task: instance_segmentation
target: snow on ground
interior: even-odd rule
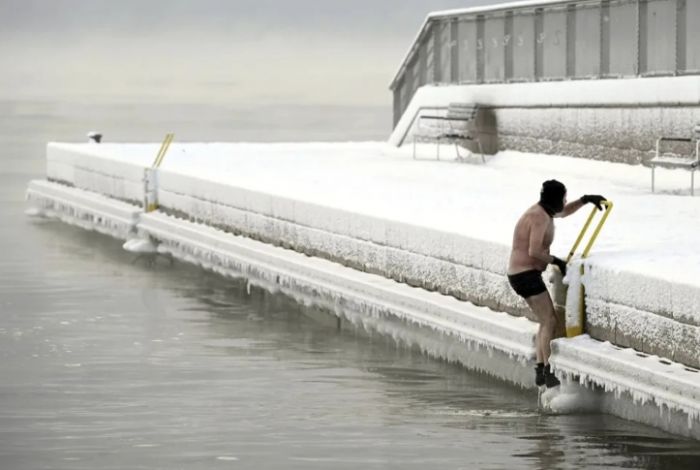
[[[502,152],[488,159],[487,164],[462,164],[434,159],[434,145],[420,147],[421,159],[412,160],[409,148],[397,149],[382,143],[227,144],[173,144],[161,168],[165,172],[179,173],[274,195],[463,235],[509,246],[515,221],[529,205],[537,201],[540,183],[554,177],[567,185],[571,201],[585,193],[602,194],[614,201],[615,207],[591,255],[591,262],[612,271],[623,271],[692,286],[700,286],[700,257],[695,251],[697,229],[700,225],[700,205],[698,198],[688,197],[690,176],[686,170],[657,170],[657,195],[650,192],[650,170],[644,167],[555,156]],[[103,144],[89,149],[93,154],[122,162],[145,166],[151,164],[159,146],[151,144]],[[551,252],[562,256],[567,253],[590,210],[588,206],[571,217],[557,221],[557,234]],[[444,158],[452,151],[446,145],[442,153]]]

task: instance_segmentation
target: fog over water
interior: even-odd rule
[[[0,96],[47,97],[65,96],[168,101],[186,96],[209,101],[242,104],[301,104],[390,106],[391,97],[387,87],[428,11],[495,2],[442,0],[340,1],[303,0],[291,2],[279,0],[136,1],[78,0],[1,0],[0,5],[0,65],[5,72],[0,77]]]

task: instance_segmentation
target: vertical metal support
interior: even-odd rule
[[[434,28],[435,30],[434,22],[431,21],[428,25],[426,31],[421,40],[423,44],[425,53],[426,63],[426,83],[431,84],[436,82],[434,60],[435,62],[435,41]]]
[[[652,193],[656,192],[655,191],[655,167],[654,163],[651,164],[652,174],[652,179],[651,183],[652,187]],[[660,146],[661,138],[660,138],[656,140],[655,149],[655,157],[659,158],[660,152]]]
[[[405,78],[405,83],[406,89],[404,107],[407,107],[411,100],[413,96],[414,88],[414,82],[415,78],[413,75],[413,61],[408,59],[406,66],[404,78]]]
[[[401,107],[398,120],[403,114],[406,110],[410,102],[409,91],[406,81],[406,72],[404,69],[404,73],[402,78],[400,94]]]
[[[393,90],[393,124],[392,129],[395,128],[399,121],[402,113],[401,95],[402,79],[400,81],[396,82],[395,87]]]
[[[162,163],[165,156],[174,137],[174,134],[168,133],[165,137],[154,161],[151,167],[144,169],[144,195],[143,206],[145,212],[150,212],[156,210],[158,206],[157,192],[158,188],[158,169]]]
[[[450,23],[450,53],[451,57],[450,64],[450,83],[454,84],[458,83],[459,65],[460,56],[459,52],[458,29],[458,25],[457,18],[454,18]]]
[[[535,10],[535,49],[535,81],[539,81],[543,78],[544,62],[544,43],[545,39],[544,26],[544,11],[541,7]]]
[[[441,64],[442,60],[441,53],[441,47],[440,40],[441,26],[439,20],[433,20],[432,24],[433,46],[433,83],[440,83],[443,81],[443,77],[441,75]]]
[[[476,22],[477,29],[476,46],[477,53],[476,60],[476,83],[484,83],[485,71],[485,17],[482,15],[478,15]]]
[[[419,73],[418,80],[419,86],[427,84],[427,46],[423,42],[419,43],[417,52],[418,58],[418,67]]]
[[[514,41],[513,11],[507,11],[505,15],[504,40],[504,80],[507,82],[513,79],[513,75],[514,49],[513,45]]]
[[[566,77],[570,79],[576,77],[576,72],[575,68],[576,62],[576,46],[575,48],[576,40],[576,5],[567,5],[566,22]]]
[[[686,70],[687,40],[687,9],[686,0],[677,0],[676,21],[676,46],[675,75],[678,75],[682,73]]]
[[[411,74],[412,80],[411,97],[413,97],[420,86],[420,78],[418,72],[418,50],[414,55],[410,64]]]
[[[692,168],[691,171],[691,196],[694,196],[694,178],[695,168]]]
[[[609,0],[602,0],[600,7],[600,29],[601,33],[600,48],[600,76],[605,77],[609,75],[610,71],[610,7]]]
[[[646,0],[638,0],[637,7],[637,27],[638,31],[637,38],[637,58],[636,75],[640,76],[648,72],[647,55],[648,31],[647,33],[648,17],[648,6]]]

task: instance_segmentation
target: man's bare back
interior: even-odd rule
[[[549,251],[554,237],[554,225],[553,220],[539,204],[534,204],[519,219],[514,229],[513,240],[508,269],[509,275],[531,270],[544,271],[550,261]]]

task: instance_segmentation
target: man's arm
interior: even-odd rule
[[[584,206],[584,202],[580,199],[576,199],[575,201],[568,203],[560,213],[554,215],[554,217],[562,218],[570,215],[574,213]]]
[[[563,210],[559,213],[554,215],[557,217],[566,217],[574,213],[587,203],[591,203],[595,205],[598,210],[603,210],[602,202],[606,201],[605,197],[600,195],[585,195],[580,198],[566,205]]]
[[[529,256],[542,262],[548,264],[552,263],[553,258],[544,246],[544,240],[547,227],[549,223],[549,218],[543,211],[541,214],[533,215],[530,220],[530,229],[528,249],[528,254]]]

